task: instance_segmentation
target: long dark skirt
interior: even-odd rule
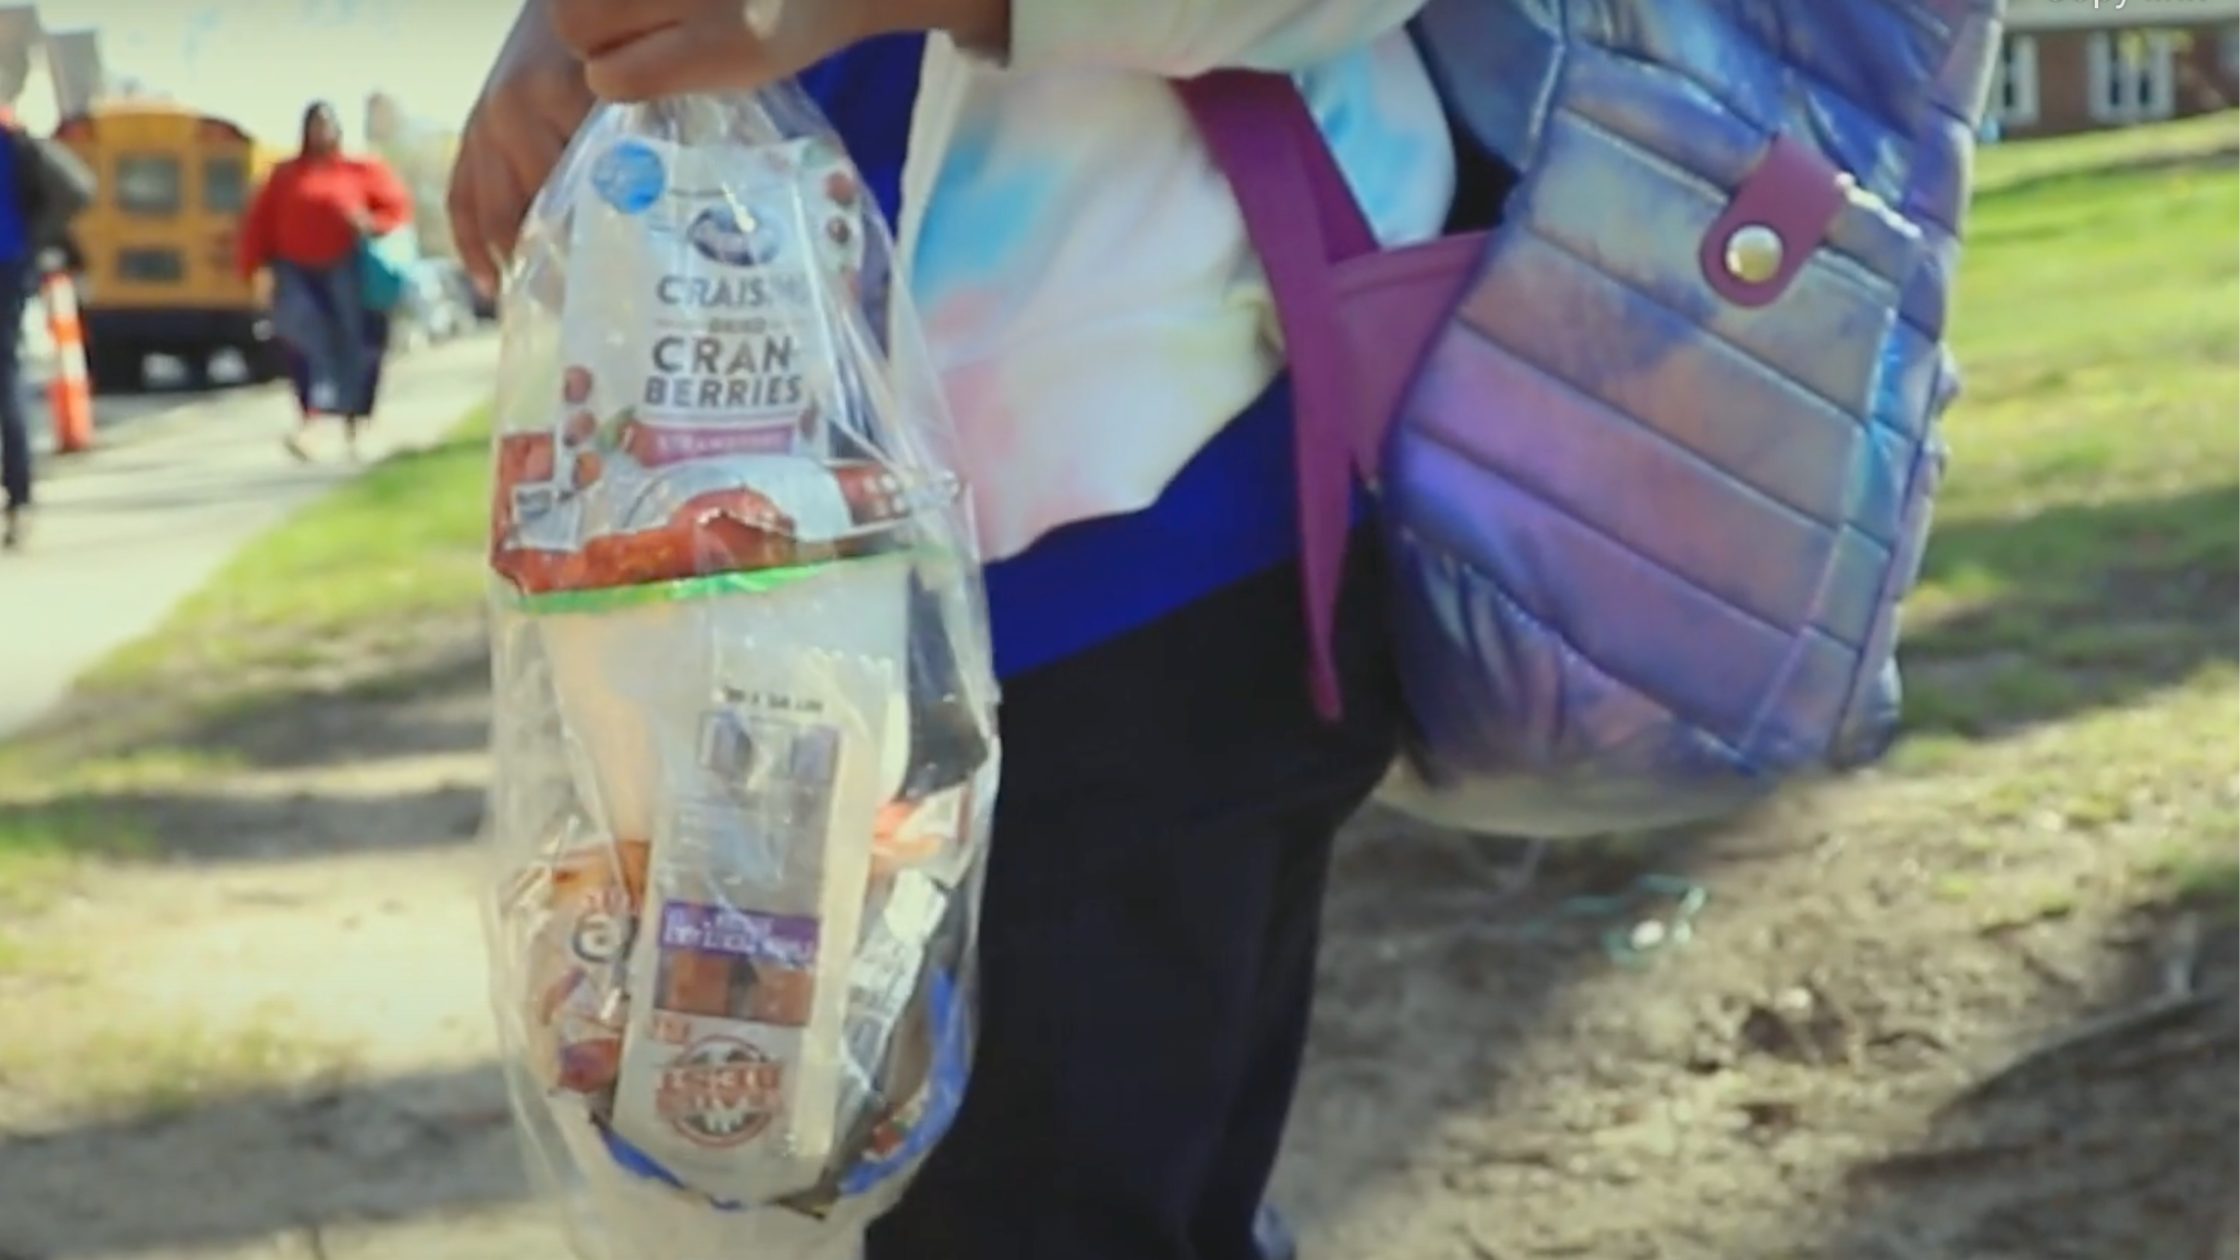
[[[376,404],[391,333],[390,317],[385,313],[368,311],[362,315],[360,342],[364,352],[362,393],[357,395],[360,407],[340,406],[341,398],[334,406],[314,407],[313,399],[318,381],[313,369],[311,358],[291,343],[283,342],[287,357],[291,382],[302,413],[306,419],[321,413],[370,416]]]
[[[374,409],[390,337],[389,315],[366,309],[360,300],[354,259],[323,269],[283,263],[276,265],[275,329],[288,354],[290,378],[305,418],[321,413],[368,417]]]

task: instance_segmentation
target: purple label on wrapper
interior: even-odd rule
[[[806,916],[776,916],[718,906],[673,901],[663,907],[660,943],[664,949],[686,949],[800,970],[814,968],[818,950],[819,922]]]

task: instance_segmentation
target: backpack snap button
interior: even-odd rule
[[[1729,273],[1746,284],[1757,285],[1767,283],[1779,274],[1785,254],[1784,242],[1776,230],[1761,224],[1749,224],[1736,229],[1728,238],[1724,253],[1725,266]]]

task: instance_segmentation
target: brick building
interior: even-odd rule
[[[2005,137],[2051,135],[2195,115],[2240,106],[2240,0],[2009,0],[2007,28],[1988,111]]]

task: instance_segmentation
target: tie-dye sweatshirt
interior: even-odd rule
[[[1402,28],[1424,0],[1013,0],[1013,44],[1003,65],[930,41],[911,127],[900,233],[914,296],[954,412],[988,557],[1012,557],[1058,526],[1147,508],[1223,427],[1262,394],[1281,369],[1269,296],[1234,202],[1166,81],[1226,65],[1290,72],[1297,78],[1375,230],[1388,245],[1428,239],[1443,225],[1455,180],[1450,139],[1428,76]]]

